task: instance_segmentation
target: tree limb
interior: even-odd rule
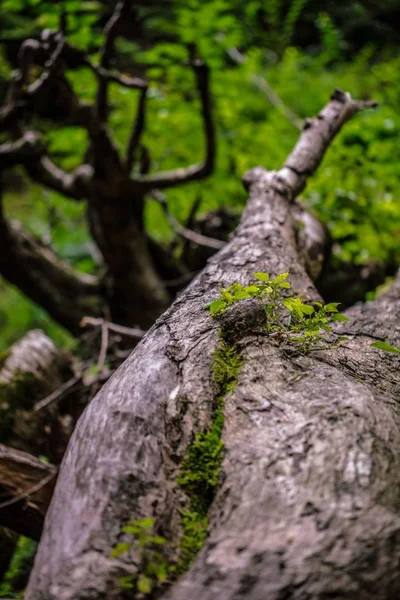
[[[202,164],[197,164],[186,167],[142,177],[136,177],[131,180],[134,188],[138,189],[143,193],[147,192],[153,189],[164,189],[192,181],[199,180],[211,174],[214,166],[215,156],[215,131],[212,113],[210,92],[209,87],[209,71],[207,66],[201,61],[196,59],[192,63],[196,78],[198,91],[201,99],[203,124],[206,143],[206,158]]]
[[[109,65],[114,52],[114,45],[120,25],[123,19],[129,11],[130,7],[130,0],[124,0],[117,3],[113,14],[107,23],[104,29],[105,41],[102,51],[100,61],[100,68],[104,71],[108,71]],[[97,73],[100,75],[96,102],[96,113],[100,121],[104,121],[107,117],[108,107],[107,94],[109,77],[102,76],[100,71]]]
[[[175,217],[169,212],[167,202],[165,196],[158,190],[153,190],[151,194],[152,198],[159,202],[168,221],[175,232],[187,240],[199,245],[218,250],[225,246],[225,242],[221,240],[207,236],[189,229],[181,225]]]
[[[0,144],[0,163],[2,168],[9,168],[19,164],[29,164],[29,162],[39,159],[45,152],[45,147],[40,141],[40,137],[31,131],[26,131],[22,137],[14,141]]]
[[[60,260],[54,252],[25,230],[16,222],[8,223],[4,219],[0,223],[0,274],[17,287],[27,296],[42,306],[55,320],[75,334],[80,334],[80,321],[86,315],[100,316],[102,312],[102,301],[99,282],[92,276],[75,272],[70,266]]]
[[[147,87],[140,92],[137,114],[133,124],[132,131],[128,144],[126,155],[126,162],[125,166],[128,173],[132,170],[136,152],[138,148],[145,124],[145,114],[147,91]]]
[[[70,432],[66,429],[56,412],[45,412],[39,415],[32,412],[36,402],[62,385],[64,381],[73,375],[72,358],[68,353],[57,348],[51,340],[40,330],[32,330],[7,350],[5,360],[0,369],[0,442],[35,455],[45,454],[55,463],[59,462],[64,452]]]
[[[88,164],[81,164],[73,173],[68,173],[52,162],[48,156],[42,156],[39,161],[30,162],[25,163],[25,168],[27,172],[32,179],[48,188],[58,192],[71,199],[77,200],[81,200],[86,197],[93,178],[93,168]]]

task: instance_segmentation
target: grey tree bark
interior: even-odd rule
[[[235,391],[225,396],[223,437],[224,453],[217,492],[209,510],[207,537],[188,572],[152,594],[169,600],[235,600],[336,599],[389,600],[400,597],[400,514],[399,503],[400,472],[399,355],[383,353],[369,345],[378,338],[399,345],[400,277],[389,291],[376,300],[347,310],[351,322],[337,324],[337,333],[347,332],[349,339],[340,349],[310,353],[307,357],[286,353],[272,339],[253,330],[251,315],[242,319],[234,341],[244,360]],[[343,123],[364,105],[337,91],[316,119],[307,120],[299,141],[280,172],[268,172],[259,166],[244,177],[251,195],[239,226],[231,240],[158,321],[88,407],[77,426],[63,462],[26,595],[26,600],[70,600],[126,597],[117,579],[127,573],[136,577],[144,567],[140,552],[135,548],[115,559],[109,556],[115,544],[126,540],[120,528],[132,519],[154,518],[156,532],[167,539],[166,557],[173,562],[179,553],[182,511],[188,508],[188,499],[177,481],[183,458],[194,435],[213,420],[216,390],[210,374],[220,327],[203,307],[217,295],[218,288],[237,281],[248,285],[256,271],[277,274],[289,270],[293,291],[315,301],[319,297],[313,282],[316,266],[306,261],[307,232],[315,250],[317,225],[308,217],[308,227],[298,230],[299,208],[295,200]],[[133,589],[129,598],[142,597]]]

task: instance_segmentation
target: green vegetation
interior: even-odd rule
[[[391,345],[386,342],[379,341],[371,344],[371,346],[387,352],[400,354],[400,349]]]
[[[163,545],[168,541],[162,536],[154,535],[154,519],[149,518],[145,518],[140,520],[134,520],[122,528],[122,532],[133,538],[132,541],[120,543],[115,546],[110,556],[112,558],[116,558],[128,552],[132,549],[139,554],[139,559],[141,567],[141,573],[137,578],[132,575],[125,576],[119,579],[120,586],[126,589],[134,589],[143,595],[147,595],[166,581],[171,568],[163,556],[160,550]]]
[[[290,289],[291,285],[287,280],[289,273],[285,272],[272,279],[267,273],[256,273],[254,276],[256,280],[262,282],[244,286],[237,282],[225,289],[220,289],[220,297],[212,302],[206,307],[214,318],[220,316],[232,305],[243,300],[252,298],[261,302],[265,312],[265,329],[271,339],[284,348],[290,348],[304,354],[314,351],[336,348],[343,341],[348,338],[342,336],[332,341],[326,338],[326,334],[332,333],[333,330],[329,323],[336,321],[348,321],[349,319],[338,311],[338,303],[331,303],[324,305],[319,302],[304,304],[301,297],[284,297],[281,290]]]
[[[243,3],[236,0],[178,1],[137,4],[144,23],[134,40],[117,39],[118,51],[128,72],[146,73],[150,80],[150,94],[144,142],[151,152],[152,170],[168,169],[198,161],[202,140],[202,124],[191,71],[186,65],[188,43],[196,42],[201,55],[212,68],[212,89],[218,128],[218,159],[214,174],[206,181],[166,191],[169,210],[178,220],[184,223],[196,198],[201,197],[200,212],[226,205],[239,212],[248,197],[241,186],[241,174],[258,163],[272,170],[281,166],[299,134],[279,104],[273,105],[265,93],[265,82],[298,119],[316,114],[336,86],[349,91],[355,97],[376,99],[381,107],[374,113],[361,114],[348,123],[302,196],[329,227],[334,240],[332,262],[348,261],[361,265],[372,262],[391,266],[400,262],[400,115],[399,56],[392,44],[399,36],[390,24],[394,3],[388,0],[377,5],[371,2],[331,3],[299,0],[270,2],[259,0]],[[25,181],[22,189],[5,188],[5,213],[15,218],[54,247],[61,256],[83,272],[95,272],[99,269],[87,230],[83,206]],[[0,56],[0,94],[16,60],[16,41],[37,33],[44,27],[57,27],[60,7],[57,3],[33,0],[3,0],[0,9],[0,33],[3,44]],[[33,327],[42,327],[60,344],[71,344],[70,337],[39,308],[3,282],[0,289],[0,351]],[[89,51],[95,62],[102,37],[101,26],[109,10],[104,2],[65,0],[71,41]],[[57,162],[68,170],[78,165],[85,148],[85,135],[77,126],[47,130],[47,141]],[[125,147],[129,133],[127,123],[135,113],[139,93],[115,85],[111,87],[113,133],[120,147]],[[175,236],[159,204],[149,197],[145,204],[146,226],[151,236],[168,245]],[[71,73],[71,82],[85,100],[94,97],[94,77],[86,68]]]
[[[22,588],[25,586],[33,561],[37,546],[37,542],[25,537],[20,536],[18,540],[16,548],[7,571],[0,583],[0,598],[18,599],[23,598],[24,593]]]
[[[185,457],[182,462],[181,469],[177,482],[187,494],[189,502],[189,509],[183,512],[181,524],[183,529],[183,533],[180,544],[180,557],[176,572],[181,573],[187,570],[202,546],[205,538],[208,524],[208,510],[213,500],[218,483],[224,445],[221,438],[224,421],[223,407],[226,394],[232,393],[236,385],[239,371],[243,361],[235,347],[227,345],[222,338],[214,352],[212,371],[213,380],[217,388],[212,422],[209,428],[196,434],[195,438],[189,446]]]
[[[32,372],[18,372],[13,377],[12,381],[8,382],[0,382],[0,436],[3,441],[6,439],[14,420],[16,407],[16,404],[19,409],[27,408],[31,408],[31,400],[32,396],[35,392],[35,378]]]

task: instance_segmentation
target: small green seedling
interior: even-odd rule
[[[132,574],[119,579],[119,584],[125,589],[135,589],[143,595],[148,595],[167,580],[171,568],[160,551],[160,547],[166,544],[167,540],[163,536],[154,535],[154,519],[150,518],[146,518],[139,520],[134,520],[122,528],[122,532],[132,536],[134,540],[117,544],[113,549],[110,555],[111,558],[117,558],[134,548],[138,552],[142,566],[142,572],[136,579]]]
[[[219,289],[220,297],[206,306],[212,317],[220,317],[232,305],[242,300],[251,298],[261,301],[264,307],[266,317],[265,326],[267,333],[281,346],[294,349],[303,354],[318,350],[333,349],[348,338],[343,336],[333,341],[327,339],[326,334],[332,333],[333,329],[330,324],[335,321],[348,321],[349,319],[338,311],[339,303],[331,303],[324,305],[320,302],[304,303],[300,296],[284,296],[284,290],[291,289],[291,284],[287,281],[289,273],[285,272],[272,279],[268,273],[257,272],[254,276],[257,282],[247,286],[243,286],[237,282],[225,289]]]

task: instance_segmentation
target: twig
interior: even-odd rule
[[[102,372],[107,354],[109,337],[108,328],[107,322],[103,321],[101,328],[101,346],[98,361],[98,369],[100,373]]]
[[[115,332],[127,337],[131,337],[137,339],[141,339],[145,334],[147,332],[138,328],[131,328],[116,324],[105,320],[101,318],[96,318],[87,316],[82,319],[81,323],[81,327],[91,326],[96,327],[101,327],[106,326],[108,330]]]
[[[218,250],[224,247],[226,243],[224,241],[209,237],[186,228],[180,224],[177,220],[168,210],[166,199],[163,193],[158,190],[152,190],[151,197],[160,203],[167,219],[174,231],[186,239],[198,245],[212,248]]]
[[[63,396],[65,392],[69,390],[81,379],[81,375],[75,376],[70,379],[57,388],[56,390],[46,397],[34,405],[33,410],[36,412],[46,407],[53,402],[57,400],[62,396]]]

